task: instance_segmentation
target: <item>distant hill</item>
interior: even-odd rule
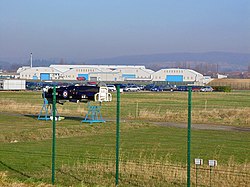
[[[204,53],[170,53],[158,54],[140,55],[122,56],[111,58],[95,59],[86,61],[87,64],[114,64],[137,65],[143,65],[150,66],[154,65],[167,66],[165,67],[181,64],[179,63],[187,62],[191,64],[191,67],[196,65],[200,63],[218,64],[222,69],[231,70],[246,70],[250,62],[250,54],[246,53],[241,53],[221,52],[208,52]]]
[[[202,65],[204,70],[205,66],[211,65],[219,67],[220,71],[246,71],[250,63],[250,53],[243,53],[221,52],[206,52],[204,53],[167,53],[157,54],[139,55],[135,55],[121,56],[109,58],[102,58],[85,60],[84,63],[71,60],[65,62],[58,58],[50,59],[33,59],[33,66],[48,66],[51,64],[93,64],[116,65],[144,65],[149,68],[156,70],[161,68],[174,67],[194,68]],[[0,69],[15,69],[19,66],[25,65],[29,65],[29,62],[23,63],[12,63],[0,60]]]

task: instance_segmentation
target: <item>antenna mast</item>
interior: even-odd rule
[[[32,53],[30,53],[30,66],[32,69]]]

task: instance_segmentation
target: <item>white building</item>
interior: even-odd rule
[[[31,67],[33,68],[22,67],[17,70],[17,74],[18,72],[19,74],[20,79],[33,80],[60,80],[63,75],[63,73],[53,68],[49,67]]]
[[[184,82],[192,84],[203,84],[204,76],[201,74],[195,71],[190,69],[185,69],[172,68],[168,69],[162,69],[152,74],[153,81],[164,81],[172,83]]]
[[[21,79],[40,80],[76,80],[81,79],[89,81],[123,81],[128,80],[132,81],[137,80],[142,80],[146,81],[152,80],[151,76],[153,71],[144,67],[146,66],[140,66],[106,65],[50,65],[50,67],[22,67],[17,70],[17,73],[19,73]]]
[[[202,74],[190,69],[176,69],[178,68],[162,69],[155,72],[152,70],[148,69],[144,66],[138,66],[116,65],[51,65],[48,67],[22,67],[17,70],[17,72],[20,76],[20,79],[33,80],[68,80],[70,81],[75,80],[98,81],[154,81],[162,81],[166,82],[175,83],[181,82],[199,85],[208,81]]]

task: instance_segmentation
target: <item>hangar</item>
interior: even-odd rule
[[[162,69],[158,71],[153,73],[152,76],[153,81],[165,81],[167,82],[176,84],[181,83],[199,84],[203,84],[205,83],[204,76],[201,74],[193,70],[189,69],[169,68],[171,69]]]
[[[156,72],[143,66],[116,65],[51,65],[48,67],[28,67],[30,66],[21,67],[16,71],[19,75],[20,79],[48,81],[49,80],[66,80],[71,81],[75,80],[90,81],[105,81],[109,82],[126,81],[144,81],[167,82],[177,84],[183,83],[188,84],[192,84],[201,85],[205,83],[209,82],[209,80],[199,73],[193,70],[189,69],[183,69],[175,68],[163,69],[156,71]]]
[[[115,65],[51,65],[48,67],[22,67],[17,70],[17,72],[20,76],[21,79],[40,80],[80,80],[78,79],[89,81],[134,81],[138,80],[147,81],[152,80],[152,74],[154,71],[145,68],[145,66],[137,66]]]

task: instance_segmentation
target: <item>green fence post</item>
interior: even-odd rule
[[[56,144],[55,146],[56,142],[56,118],[55,120],[56,116],[56,86],[54,86],[53,89],[53,102],[52,106],[53,112],[52,116],[53,114],[52,130],[52,185],[54,185],[55,181],[55,150]]]
[[[187,187],[190,187],[191,181],[190,175],[191,163],[190,165],[191,161],[191,118],[192,102],[192,89],[190,86],[188,89],[188,122],[187,139]]]
[[[119,151],[120,135],[120,85],[117,85],[116,90],[117,88],[117,106],[116,123],[116,181],[115,183],[117,187],[119,183]]]

